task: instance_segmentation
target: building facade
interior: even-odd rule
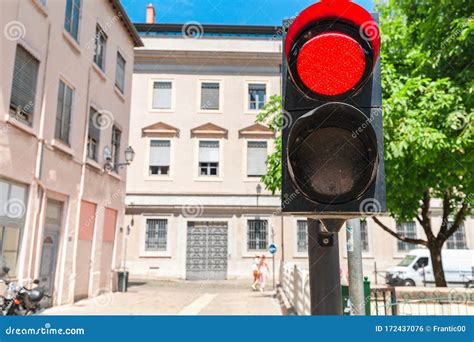
[[[307,226],[305,217],[279,215],[280,199],[278,195],[273,196],[260,185],[260,176],[266,172],[265,158],[274,148],[274,134],[266,127],[255,123],[256,117],[270,96],[281,94],[281,27],[220,26],[191,23],[183,25],[154,24],[154,9],[149,5],[146,24],[135,24],[145,46],[135,50],[130,141],[137,151],[136,159],[128,173],[126,222],[129,232],[127,236],[127,266],[133,278],[175,278],[195,280],[250,278],[252,260],[256,254],[265,254],[272,261],[267,249],[271,242],[278,245],[275,263],[278,271],[281,260],[297,263],[307,268]],[[375,283],[375,270],[381,271],[396,264],[415,246],[397,241],[368,218],[362,222],[364,273]],[[461,231],[446,243],[449,248],[474,248],[473,221],[469,217]],[[386,225],[411,237],[423,237],[423,230],[416,222],[398,223],[388,217],[380,217]],[[339,238],[342,274],[347,274],[346,240],[344,227]],[[440,207],[433,203],[433,225],[437,225],[441,219]],[[380,275],[376,282],[384,282]]]
[[[71,0],[60,1],[40,0],[13,0],[1,3],[1,47],[0,144],[0,258],[2,266],[10,269],[9,276],[23,283],[39,278],[53,296],[52,304],[64,304],[108,290],[113,290],[114,272],[122,262],[122,227],[124,208],[126,169],[117,165],[124,160],[124,151],[128,144],[130,101],[134,48],[142,43],[119,1]]]

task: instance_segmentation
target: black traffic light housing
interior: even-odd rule
[[[282,156],[282,212],[303,215],[315,218],[328,218],[347,219],[353,217],[359,217],[386,211],[381,85],[378,52],[372,53],[370,45],[356,25],[346,23],[339,18],[333,19],[324,18],[319,21],[313,20],[310,26],[304,28],[311,38],[330,27],[349,34],[362,46],[367,63],[363,71],[365,80],[355,88],[338,95],[326,96],[309,92],[298,78],[298,71],[293,60],[284,53],[282,69],[283,79],[283,104],[284,126],[282,130],[283,151]],[[293,38],[290,55],[301,47],[303,38]],[[284,45],[286,45],[288,29],[284,35]],[[285,20],[284,27],[288,28],[291,23]],[[372,63],[371,68],[366,67]]]

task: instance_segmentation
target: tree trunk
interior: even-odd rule
[[[447,287],[447,283],[446,281],[442,263],[441,253],[441,249],[442,247],[441,245],[440,247],[438,243],[433,243],[429,245],[430,254],[431,256],[432,268],[435,281],[436,287]]]

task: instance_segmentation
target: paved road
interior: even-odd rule
[[[80,301],[74,304],[51,308],[45,311],[44,315],[282,315],[278,301],[273,297],[274,291],[267,291],[262,293],[251,291],[249,286],[245,283],[234,281],[213,282],[161,281],[145,282],[136,281],[131,283],[127,293],[105,293],[97,297]]]

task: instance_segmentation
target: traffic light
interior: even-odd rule
[[[377,24],[371,14],[361,7],[347,0],[323,0],[305,9],[292,23],[285,22],[283,62],[283,91],[284,123],[282,132],[283,144],[282,163],[283,167],[282,212],[300,214],[312,217],[340,220],[386,211],[385,190],[384,159],[379,52],[380,38]]]

